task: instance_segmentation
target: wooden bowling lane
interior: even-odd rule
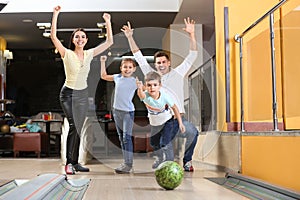
[[[225,173],[209,169],[201,168],[197,165],[194,173],[186,172],[182,183],[175,190],[167,191],[161,188],[156,182],[153,171],[149,170],[154,159],[149,159],[135,160],[135,165],[138,170],[130,174],[115,174],[113,168],[118,166],[122,159],[108,159],[106,160],[102,160],[103,163],[94,160],[86,165],[91,171],[87,173],[76,173],[76,175],[68,176],[68,179],[90,178],[91,180],[90,184],[83,198],[85,200],[113,199],[114,200],[138,199],[145,200],[152,199],[156,200],[163,199],[207,199],[212,200],[216,199],[229,200],[235,199],[236,200],[248,199],[204,178],[205,177],[224,177]],[[40,174],[49,173],[64,173],[64,167],[60,159],[24,159],[20,158],[16,159],[12,159],[0,158],[0,180],[27,179],[31,179]],[[141,166],[145,166],[150,167],[143,171]]]

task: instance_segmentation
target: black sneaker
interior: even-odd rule
[[[132,168],[132,167],[129,166],[125,164],[121,164],[120,167],[116,168],[115,167],[115,172],[119,174],[130,173],[130,172]]]
[[[78,164],[73,165],[74,168],[77,173],[78,171],[81,172],[89,172],[90,171],[89,168],[84,167],[78,163]]]

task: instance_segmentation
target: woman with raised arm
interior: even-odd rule
[[[80,134],[85,118],[88,106],[88,98],[87,79],[90,69],[90,65],[93,58],[106,50],[113,44],[113,40],[110,14],[106,13],[103,14],[103,19],[105,20],[107,29],[107,36],[106,41],[93,48],[85,50],[84,48],[88,40],[86,32],[81,28],[77,28],[72,34],[70,40],[69,48],[66,48],[57,37],[57,22],[58,16],[61,10],[61,6],[56,6],[53,10],[52,24],[51,29],[51,39],[55,47],[59,53],[63,61],[65,73],[65,82],[60,92],[60,103],[64,113],[69,123],[69,130],[67,139],[66,156],[66,161],[65,170],[66,174],[75,174],[75,171],[88,172],[90,168],[83,167],[78,163],[80,139]]]

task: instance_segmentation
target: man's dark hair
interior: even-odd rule
[[[169,59],[170,61],[169,56],[166,52],[162,51],[159,51],[155,53],[154,56],[154,62],[156,62],[156,58],[159,57],[166,57],[169,62]]]

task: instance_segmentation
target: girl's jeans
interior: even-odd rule
[[[119,139],[121,145],[124,162],[127,166],[132,167],[133,161],[133,151],[132,134],[134,119],[134,111],[128,112],[114,109],[113,111],[113,115],[116,127],[118,133]]]

